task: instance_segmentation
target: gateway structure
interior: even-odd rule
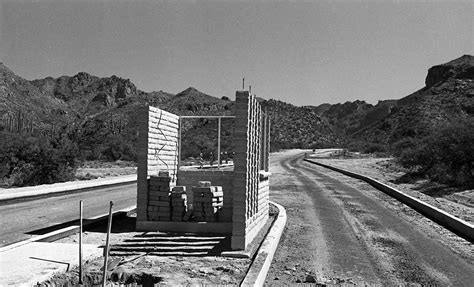
[[[215,233],[231,234],[231,245],[234,250],[244,250],[268,219],[269,205],[269,174],[270,126],[269,117],[262,109],[255,96],[246,91],[236,91],[234,139],[235,149],[233,170],[208,169],[188,170],[180,169],[180,129],[183,118],[155,107],[147,107],[140,111],[139,120],[138,161],[137,214],[136,229],[142,231],[151,231],[155,230],[176,232]]]

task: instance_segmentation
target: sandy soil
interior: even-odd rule
[[[318,155],[317,157],[312,157],[312,159],[325,164],[337,167],[368,176],[387,184],[405,193],[415,197],[462,219],[469,222],[474,222],[474,190],[461,190],[430,182],[427,180],[416,180],[406,183],[401,183],[407,171],[396,164],[392,158],[334,158],[322,157]]]

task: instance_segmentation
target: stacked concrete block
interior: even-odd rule
[[[192,187],[196,186],[196,182],[201,181],[210,181],[215,186],[221,186],[224,194],[223,199],[224,200],[222,209],[218,211],[218,222],[232,222],[233,204],[233,186],[234,172],[230,170],[178,170],[178,178],[177,185],[186,186],[187,190],[188,209],[192,209],[193,198]]]
[[[173,221],[183,221],[183,218],[187,211],[187,202],[186,187],[184,186],[177,186],[172,189],[172,191],[170,196],[171,198],[171,210],[172,208],[171,219]]]
[[[200,181],[198,187],[192,187],[193,197],[193,214],[195,221],[218,222],[218,212],[222,209],[223,205],[223,191],[221,186],[211,186],[211,183],[208,181]]]
[[[150,177],[149,181],[148,190],[149,191],[148,198],[148,220],[157,221],[170,221],[171,217],[171,207],[170,188],[170,184],[171,178],[166,174],[161,174],[161,176],[154,176]]]

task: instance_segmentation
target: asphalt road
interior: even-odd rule
[[[0,212],[1,216],[0,223],[0,246],[4,246],[36,236],[45,233],[45,228],[52,227],[65,227],[64,223],[79,219],[79,201],[83,200],[84,210],[83,215],[85,219],[108,213],[110,200],[114,202],[113,210],[119,210],[136,204],[136,183],[126,185],[103,188],[70,194],[54,195],[37,199],[33,199],[15,202],[0,203]]]
[[[287,209],[288,221],[267,278],[266,284],[284,286],[305,281],[309,275],[321,284],[340,284],[344,286],[358,285],[397,286],[401,285],[420,284],[424,286],[472,286],[474,278],[473,254],[456,253],[437,230],[418,222],[421,216],[414,212],[413,217],[404,217],[394,211],[392,199],[367,184],[350,184],[347,177],[336,172],[302,161],[301,153],[292,151],[274,156],[272,164],[271,199],[283,205]],[[464,252],[473,252],[473,246],[468,242],[464,242],[466,248]]]

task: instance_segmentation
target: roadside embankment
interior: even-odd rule
[[[370,177],[366,176],[360,174],[319,162],[317,160],[305,158],[305,161],[313,163],[361,180],[365,181],[378,189],[411,207],[422,214],[446,227],[447,228],[471,241],[474,241],[474,225],[471,224],[444,211],[418,199],[402,192]]]
[[[76,192],[101,187],[114,186],[133,183],[136,182],[136,174],[130,175],[116,177],[95,179],[91,180],[67,182],[25,187],[2,189],[0,191],[0,201],[12,200],[22,198],[34,197],[57,193],[61,193]]]

